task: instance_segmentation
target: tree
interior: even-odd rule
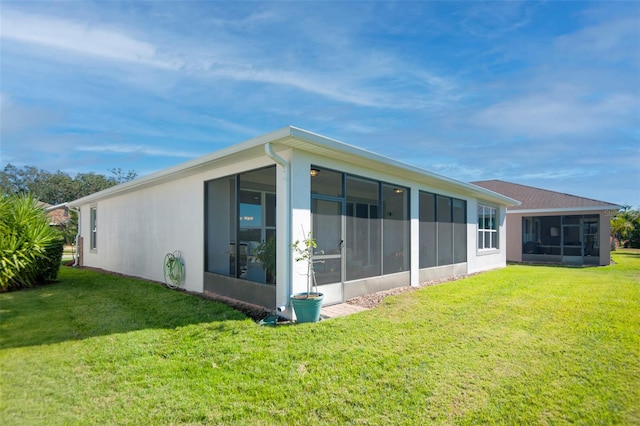
[[[615,238],[625,247],[629,247],[640,248],[640,210],[632,210],[631,206],[622,206],[622,210],[617,213],[610,221],[611,227],[611,235]]]
[[[60,204],[69,201],[76,195],[73,179],[68,175],[59,170],[54,173],[50,173],[42,170],[38,173],[38,178],[28,186],[28,192],[35,194],[40,200],[48,203],[54,205]]]
[[[48,180],[50,173],[31,166],[24,166],[21,170],[10,164],[8,164],[0,175],[0,183],[4,194],[10,194],[27,193],[36,189],[37,189],[39,184]]]
[[[113,176],[109,176],[93,173],[79,173],[73,178],[69,175],[59,170],[53,173],[31,166],[25,166],[20,169],[8,163],[0,173],[0,189],[4,195],[30,193],[40,201],[55,205],[74,200],[108,188],[127,181],[137,177],[137,172],[130,170],[125,172],[120,168],[108,169]]]
[[[133,170],[129,170],[125,172],[120,168],[112,168],[107,170],[114,175],[113,178],[118,184],[126,182],[134,179],[138,176],[137,172]]]
[[[74,199],[80,198],[111,187],[117,184],[116,179],[108,178],[106,176],[93,173],[79,173],[74,180],[76,193]]]
[[[12,195],[23,194],[31,194],[35,199],[52,205],[56,205],[75,200],[113,186],[136,178],[138,173],[133,170],[124,171],[120,168],[113,168],[108,171],[114,176],[107,176],[94,173],[79,173],[73,178],[66,173],[59,170],[53,173],[31,166],[25,166],[21,169],[8,163],[0,173],[0,200]],[[64,237],[67,242],[72,241],[77,232],[77,214],[71,210],[69,220],[63,230]]]

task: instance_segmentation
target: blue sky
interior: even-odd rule
[[[109,168],[133,169],[144,175],[291,124],[463,181],[501,179],[640,208],[640,2],[195,2],[0,2],[0,46],[1,168],[9,163],[74,173],[92,171],[107,174]]]

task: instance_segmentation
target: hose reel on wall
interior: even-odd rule
[[[167,253],[164,259],[164,275],[166,286],[172,289],[178,288],[183,282],[184,284],[185,272],[184,260],[180,251],[177,250],[172,253]]]

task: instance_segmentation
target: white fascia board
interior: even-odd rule
[[[559,208],[541,209],[537,209],[507,210],[507,214],[519,214],[542,213],[554,213],[577,212],[583,212],[592,211],[590,212],[603,211],[620,210],[622,207],[618,205],[604,205],[600,206],[580,207]]]
[[[398,169],[454,186],[459,189],[472,194],[477,197],[509,206],[516,206],[521,204],[519,201],[503,195],[472,184],[444,176],[385,156],[332,139],[301,129],[295,127],[291,127],[291,136],[297,139],[303,140],[323,146],[334,151],[367,159],[376,162],[388,165]]]
[[[55,205],[51,206],[50,206],[44,209],[44,211],[48,212],[59,209],[60,208],[69,208],[69,203],[65,203],[67,202]]]

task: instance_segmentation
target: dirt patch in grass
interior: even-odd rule
[[[386,297],[414,291],[421,288],[426,287],[433,286],[462,279],[468,276],[464,276],[452,277],[424,282],[416,286],[404,286],[365,295],[353,298],[346,301],[346,303],[359,306],[370,309],[378,306]],[[205,294],[197,293],[190,293],[194,295],[223,303],[243,313],[257,322],[274,313],[263,307],[205,291]]]
[[[272,314],[272,312],[266,308],[261,306],[252,304],[206,291],[203,293],[190,293],[200,297],[226,304],[230,307],[241,312],[253,320],[257,322]]]

